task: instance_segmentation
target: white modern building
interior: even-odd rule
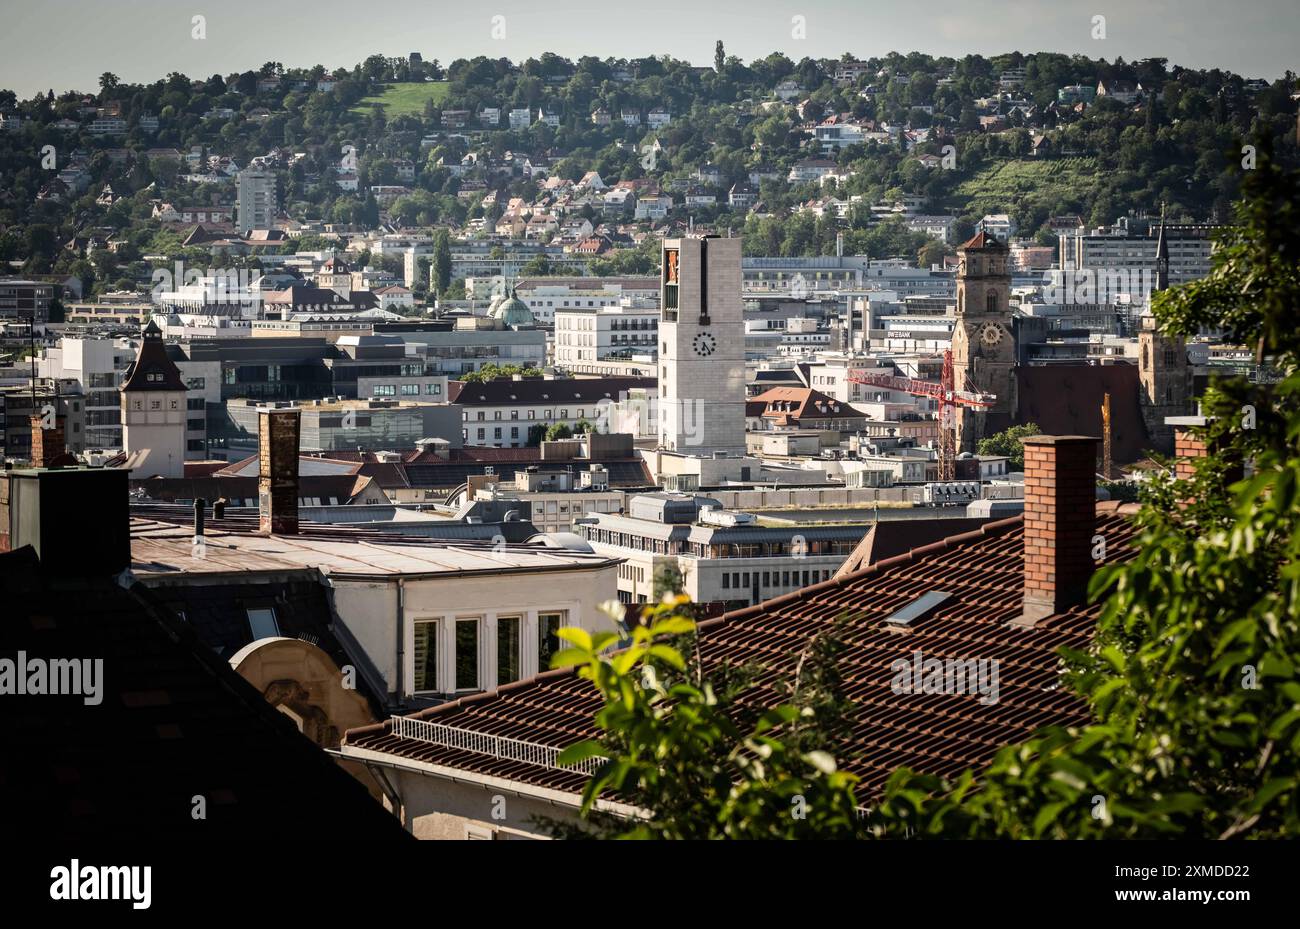
[[[638,356],[653,358],[657,352],[659,313],[657,302],[636,298],[625,298],[620,304],[589,308],[566,308],[555,312],[555,340],[554,357],[557,365],[573,371],[583,371],[583,363],[616,359],[628,359]]]

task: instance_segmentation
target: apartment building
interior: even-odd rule
[[[621,513],[625,504],[625,493],[609,486],[609,471],[602,464],[590,464],[584,469],[575,471],[574,466],[583,464],[576,462],[563,467],[557,464],[531,464],[514,472],[513,481],[502,480],[496,475],[484,475],[481,486],[475,488],[474,499],[499,501],[508,506],[518,506],[519,517],[530,522],[539,530],[546,533],[573,532],[579,521],[592,514]]]
[[[55,299],[55,285],[45,282],[11,278],[0,278],[0,320],[31,320],[39,327],[49,322],[50,303]]]
[[[830,578],[867,532],[871,524],[808,525],[773,527],[761,525],[752,514],[725,509],[711,497],[666,492],[635,495],[628,500],[627,515],[595,515],[583,521],[577,529],[597,553],[624,559],[618,578],[619,599],[627,603],[644,603],[653,600],[655,574],[664,566],[675,568],[682,575],[685,591],[696,603],[723,605],[729,609],[750,605]]]
[[[617,377],[572,378],[527,378],[516,376],[479,383],[452,381],[449,385],[449,399],[463,410],[463,439],[466,444],[514,448],[526,447],[531,427],[564,423],[572,426],[584,419],[599,428],[611,415],[610,407],[636,389],[654,391],[657,381],[653,378]]]
[[[622,303],[597,307],[575,307],[557,310],[555,314],[555,338],[554,357],[557,364],[567,369],[580,372],[584,370],[583,363],[611,360],[627,360],[636,355],[654,357],[657,353],[658,319],[658,301],[639,298],[625,298]]]

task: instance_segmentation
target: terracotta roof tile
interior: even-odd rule
[[[877,794],[892,771],[903,764],[933,774],[954,775],[969,767],[983,768],[1000,747],[1025,739],[1041,726],[1082,724],[1089,717],[1083,701],[1061,687],[1059,649],[1085,647],[1091,638],[1100,606],[1083,606],[1049,617],[1032,629],[1007,624],[1021,614],[1023,518],[1019,516],[929,544],[859,570],[699,624],[700,653],[705,664],[756,662],[763,670],[739,702],[752,707],[778,701],[773,683],[792,672],[809,639],[845,616],[843,672],[845,691],[854,704],[852,750],[841,761],[862,778],[862,798]],[[558,747],[596,735],[592,719],[600,704],[593,687],[567,668],[414,714],[433,722]],[[387,723],[347,732],[345,744],[563,791],[579,792],[587,779],[582,774],[393,737]],[[920,650],[926,658],[997,659],[1000,699],[984,706],[977,695],[895,694],[891,663]],[[1112,561],[1132,557],[1134,505],[1098,504],[1097,532],[1106,536]],[[883,618],[925,592],[945,590],[952,598],[902,632],[884,626]]]

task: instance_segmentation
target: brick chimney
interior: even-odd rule
[[[1180,480],[1188,480],[1195,474],[1195,459],[1206,457],[1209,453],[1205,442],[1199,437],[1194,435],[1188,427],[1180,426],[1175,428],[1175,477]]]
[[[52,428],[42,428],[47,419],[38,413],[30,416],[31,438],[31,467],[36,468],[49,468],[65,454],[65,425],[66,417],[62,415],[54,415]]]
[[[1165,423],[1173,428],[1175,452],[1175,477],[1179,480],[1189,480],[1194,476],[1196,460],[1209,456],[1209,448],[1203,438],[1194,434],[1193,429],[1208,426],[1211,418],[1197,414],[1193,416],[1166,417]],[[1240,461],[1230,460],[1229,465],[1224,474],[1225,485],[1242,479],[1245,475],[1245,469]]]
[[[1087,586],[1094,569],[1092,550],[1096,524],[1096,460],[1098,439],[1094,437],[1038,435],[1023,439],[1025,457],[1024,512],[1024,581],[1023,614],[1015,623],[1032,627],[1042,619],[1085,601]]]
[[[296,535],[298,530],[299,462],[300,409],[264,409],[259,411],[259,529],[264,534]]]

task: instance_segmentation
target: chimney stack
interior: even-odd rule
[[[259,414],[259,528],[262,533],[274,535],[296,535],[298,531],[299,456],[300,412],[297,408],[285,409],[260,409]]]
[[[65,454],[65,425],[66,417],[56,413],[53,417],[53,427],[43,428],[47,418],[38,412],[30,416],[31,438],[31,448],[30,459],[32,468],[49,468]]]
[[[1210,449],[1204,438],[1195,434],[1193,430],[1207,426],[1212,421],[1210,417],[1198,414],[1191,416],[1166,417],[1165,424],[1174,428],[1175,461],[1175,477],[1181,481],[1191,480],[1195,475],[1197,459],[1208,457]],[[1244,464],[1234,456],[1228,462],[1223,475],[1224,487],[1247,476]],[[1187,500],[1181,505],[1186,506]]]
[[[1083,603],[1094,567],[1092,552],[1096,523],[1096,458],[1098,441],[1095,437],[1038,435],[1023,439],[1025,458],[1024,513],[1024,583],[1023,614],[1016,623],[1032,627],[1046,617]]]

